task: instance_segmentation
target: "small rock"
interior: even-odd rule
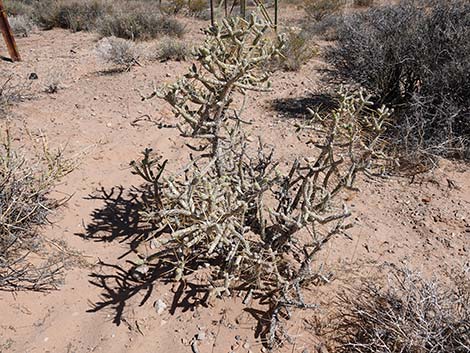
[[[237,341],[241,340],[241,336],[240,335],[236,335],[235,338],[236,342]]]
[[[206,336],[204,332],[200,332],[196,335],[196,339],[200,341],[201,341],[205,340]]]
[[[155,302],[154,307],[159,315],[162,314],[167,307],[167,305],[160,299],[159,299]]]
[[[245,349],[249,349],[250,348],[250,344],[247,342],[246,341],[243,345],[244,350]]]
[[[37,80],[38,78],[38,77],[37,73],[34,72],[30,73],[30,74],[28,78],[30,80]]]

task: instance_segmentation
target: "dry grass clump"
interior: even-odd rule
[[[248,92],[270,90],[269,73],[265,71],[270,60],[279,54],[285,41],[281,38],[274,42],[269,39],[270,26],[252,17],[249,22],[236,17],[206,30],[207,39],[194,55],[197,61],[180,81],[152,94],[166,100],[172,107],[182,136],[190,139],[191,161],[179,174],[167,175],[165,171],[167,161],[147,149],[141,161],[131,163],[135,173],[148,182],[149,192],[142,216],[156,229],[148,241],[154,253],[143,256],[136,271],[145,275],[152,265],[181,283],[188,283],[195,273],[202,272],[206,278],[207,300],[230,294],[232,290],[243,288],[249,297],[253,294],[269,297],[270,311],[269,331],[266,335],[267,345],[272,348],[284,338],[282,318],[289,317],[292,308],[311,308],[315,306],[303,300],[302,287],[325,281],[325,275],[310,266],[318,253],[331,238],[342,234],[349,227],[345,222],[350,213],[339,197],[344,189],[351,188],[358,173],[373,173],[376,158],[383,158],[383,134],[389,113],[386,109],[373,110],[367,96],[342,93],[338,109],[324,117],[312,111],[312,120],[298,128],[307,134],[309,130],[320,131],[309,137],[318,150],[312,156],[292,161],[287,170],[281,171],[272,151],[260,142],[252,143],[244,129],[243,114]]]
[[[103,37],[113,36],[126,39],[135,40],[142,40],[151,39],[163,36],[178,37],[182,37],[185,31],[184,26],[176,19],[170,16],[161,15],[145,7],[137,7],[129,10],[121,10],[107,15],[100,20],[97,26],[97,30]]]
[[[397,113],[390,141],[396,141],[396,146],[404,150],[404,156],[411,160],[417,160],[423,157],[430,158],[437,155],[465,158],[470,158],[470,81],[467,76],[470,71],[470,2],[464,0],[448,1],[422,0],[405,0],[395,5],[377,7],[346,17],[338,29],[338,45],[331,48],[330,57],[342,77],[351,79],[367,88],[375,97],[376,104],[385,104],[396,107]]]
[[[49,288],[54,285],[59,275],[61,266],[58,261],[48,259],[44,262],[30,259],[30,254],[39,252],[42,240],[37,233],[37,227],[46,223],[48,214],[60,205],[57,201],[51,200],[48,195],[59,180],[74,168],[73,164],[64,158],[62,152],[52,153],[45,143],[39,155],[31,159],[27,158],[23,151],[12,146],[11,137],[7,129],[6,134],[1,134],[0,155],[0,290],[7,290],[28,289],[39,290]]]
[[[446,352],[459,353],[470,352],[470,273],[468,268],[443,283],[435,279],[427,280],[419,273],[405,269],[393,269],[386,285],[380,285],[373,281],[367,281],[340,296],[338,304],[340,312],[336,321],[335,335],[340,343],[340,352],[372,353],[417,353]]]
[[[140,48],[132,41],[120,38],[112,37],[104,38],[98,42],[96,49],[97,56],[106,63],[113,64],[118,70],[127,71],[133,66],[137,64],[141,54]]]

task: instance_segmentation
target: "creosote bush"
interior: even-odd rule
[[[470,343],[470,273],[468,269],[452,274],[453,278],[448,278],[447,284],[434,279],[425,279],[420,273],[405,269],[392,269],[387,285],[380,285],[375,281],[364,281],[361,285],[343,293],[338,299],[339,314],[335,321],[335,336],[340,345],[339,352],[372,353],[420,353],[443,352],[463,353],[469,351]]]
[[[167,175],[165,159],[147,148],[141,160],[132,162],[134,173],[146,180],[149,190],[142,216],[155,229],[149,241],[154,253],[142,256],[133,272],[145,277],[152,266],[160,267],[177,281],[189,282],[196,271],[207,275],[207,301],[243,287],[248,296],[259,294],[269,297],[271,320],[266,340],[271,348],[284,339],[282,318],[289,317],[291,308],[311,308],[315,306],[303,300],[302,288],[325,280],[325,275],[310,266],[318,253],[331,238],[342,234],[348,227],[346,220],[350,214],[348,208],[341,204],[339,196],[344,189],[351,188],[358,173],[375,173],[375,160],[383,158],[384,143],[381,137],[390,113],[387,109],[373,110],[369,99],[361,93],[351,95],[343,92],[337,109],[326,117],[312,111],[312,119],[297,129],[321,131],[312,141],[318,152],[312,156],[292,161],[287,170],[281,170],[272,151],[261,142],[253,143],[244,129],[243,113],[250,92],[270,90],[269,73],[265,71],[268,62],[280,53],[285,42],[282,37],[273,41],[269,39],[270,26],[253,17],[248,21],[238,18],[230,19],[206,30],[206,41],[195,53],[196,62],[184,77],[175,83],[153,93],[150,97],[160,96],[172,106],[180,133],[189,140],[191,162],[178,173]]]
[[[31,262],[29,254],[40,251],[42,240],[37,231],[38,226],[45,224],[49,213],[61,204],[49,198],[48,195],[59,180],[74,168],[73,162],[64,158],[63,151],[51,152],[45,142],[37,156],[30,158],[26,157],[23,151],[12,146],[12,139],[7,129],[6,134],[1,134],[0,155],[0,290],[14,290],[23,289],[42,290],[52,288],[60,277],[62,264],[59,259],[51,258],[42,263]]]
[[[418,0],[403,0],[399,4],[378,7],[356,13],[344,19],[338,30],[338,45],[333,47],[329,55],[342,77],[353,80],[368,89],[377,104],[384,104],[395,107],[396,113],[390,140],[395,142],[409,158],[438,155],[469,158],[470,154],[470,2],[463,0],[450,1]]]

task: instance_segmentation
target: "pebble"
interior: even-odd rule
[[[159,299],[155,302],[154,307],[159,315],[162,314],[167,307],[167,305],[160,299]]]

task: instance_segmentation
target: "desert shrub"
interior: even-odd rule
[[[391,138],[411,156],[417,154],[470,157],[470,79],[470,2],[462,0],[451,1],[415,0],[407,0],[395,5],[379,7],[355,14],[346,18],[339,28],[338,45],[331,50],[330,57],[343,77],[352,79],[365,87],[374,95],[376,103],[392,105],[397,111],[393,133]]]
[[[97,19],[102,17],[111,11],[111,7],[102,0],[91,0],[81,1],[75,0],[71,1],[61,0],[46,0],[35,3],[33,15],[38,25],[45,29],[51,29],[55,27],[69,29],[74,32],[84,30],[92,30],[96,25]]]
[[[131,163],[135,173],[144,179],[148,187],[147,201],[141,213],[144,220],[153,226],[154,236],[148,239],[154,252],[140,259],[134,271],[145,279],[152,265],[158,267],[160,272],[186,283],[199,273],[204,273],[200,278],[206,278],[207,300],[230,293],[237,288],[246,288],[247,297],[256,292],[269,299],[270,311],[269,331],[264,338],[270,347],[283,339],[282,320],[291,308],[312,308],[311,304],[304,302],[301,289],[309,284],[322,282],[325,276],[310,266],[318,253],[328,241],[349,227],[344,223],[351,213],[341,203],[340,191],[351,187],[358,173],[374,170],[374,157],[381,156],[382,144],[381,136],[389,114],[388,110],[373,111],[367,98],[361,94],[342,94],[337,109],[326,117],[312,111],[312,120],[297,128],[308,134],[308,130],[323,131],[321,135],[315,134],[317,153],[308,158],[295,160],[284,170],[274,158],[274,151],[263,144],[251,142],[244,128],[243,114],[246,95],[254,91],[268,91],[270,86],[266,63],[279,53],[285,41],[281,39],[270,41],[269,26],[253,17],[250,21],[234,17],[206,30],[206,41],[195,53],[196,62],[182,79],[153,93],[150,97],[159,96],[171,105],[182,136],[189,139],[191,162],[178,173],[166,175],[167,160],[147,148],[141,160]]]
[[[208,1],[206,0],[190,0],[188,4],[189,14],[199,18],[204,16],[204,13],[208,10],[209,6]]]
[[[281,51],[281,55],[275,61],[274,66],[282,69],[286,71],[298,71],[305,64],[316,55],[317,49],[307,36],[305,31],[298,33],[292,30],[285,33],[285,43]]]
[[[433,279],[426,279],[419,273],[404,269],[392,269],[387,285],[380,285],[375,281],[365,280],[362,285],[344,293],[339,298],[338,305],[340,312],[336,321],[335,334],[341,346],[339,352],[374,353],[418,353],[445,352],[462,353],[470,351],[470,278],[468,270],[459,272],[458,276],[444,282]]]
[[[324,16],[320,21],[305,21],[302,25],[302,30],[304,37],[311,38],[315,37],[323,40],[330,41],[334,41],[338,40],[338,28],[342,21],[342,14],[331,14]]]
[[[44,87],[44,91],[45,93],[54,94],[58,92],[61,88],[63,88],[61,84],[62,80],[62,74],[56,71],[53,71],[47,76],[46,81]]]
[[[165,2],[161,4],[160,9],[163,13],[170,15],[175,15],[181,12],[187,5],[187,0],[171,0]]]
[[[98,42],[96,50],[98,57],[105,62],[115,65],[119,70],[128,71],[133,65],[137,64],[140,56],[140,50],[134,42],[125,39],[113,37],[109,37],[103,39]]]
[[[61,268],[58,259],[50,259],[43,263],[34,262],[30,261],[29,254],[39,251],[41,247],[41,237],[37,234],[38,226],[46,224],[48,214],[61,204],[49,198],[48,195],[58,180],[71,171],[74,165],[64,158],[62,152],[52,153],[44,142],[38,155],[28,159],[23,150],[12,147],[12,139],[7,129],[6,134],[1,134],[0,155],[0,290],[7,290],[28,289],[41,290],[53,286],[58,277]]]
[[[309,18],[318,21],[322,20],[325,16],[330,15],[339,11],[344,7],[345,1],[343,0],[304,0],[303,7]]]
[[[33,8],[30,1],[9,0],[5,0],[4,2],[4,6],[6,10],[8,15],[13,16],[22,16],[31,17]]]
[[[187,44],[183,41],[170,38],[163,38],[158,44],[155,50],[155,53],[151,55],[157,59],[163,61],[173,60],[178,61],[183,61],[187,59],[191,55],[191,51]]]
[[[23,15],[19,15],[17,16],[13,16],[9,18],[9,23],[13,32],[16,36],[27,37],[28,37],[30,33],[34,27],[34,24],[31,18]]]
[[[182,37],[184,33],[184,26],[176,19],[172,17],[159,15],[154,11],[149,11],[144,8],[137,8],[130,11],[120,11],[106,16],[99,21],[98,26],[98,32],[104,37],[113,36],[126,39],[137,40],[143,40],[150,39],[162,36]]]
[[[354,0],[353,3],[355,6],[362,7],[369,7],[373,5],[374,5],[374,0]]]
[[[18,77],[4,72],[0,72],[0,118],[5,116],[8,108],[11,104],[22,101],[31,97],[30,86],[29,82]]]

